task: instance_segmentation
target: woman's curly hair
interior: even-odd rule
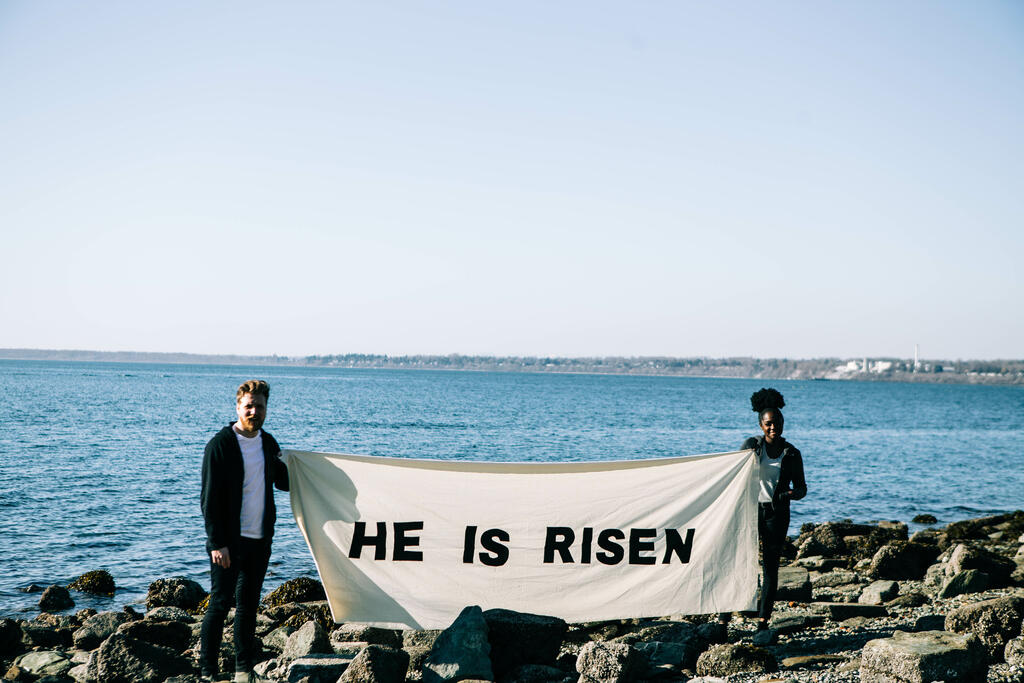
[[[760,415],[765,411],[771,409],[780,409],[784,407],[785,403],[783,395],[774,388],[763,388],[752,394],[750,398],[752,409]]]

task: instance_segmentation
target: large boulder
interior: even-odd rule
[[[697,661],[696,669],[698,676],[714,676],[723,677],[738,673],[768,673],[777,671],[778,667],[777,662],[773,654],[765,649],[740,643],[715,645],[700,655]]]
[[[326,600],[326,593],[320,581],[310,577],[299,577],[285,582],[266,596],[262,602],[265,607],[276,607],[291,603],[298,603],[320,601]]]
[[[58,585],[50,585],[43,593],[38,604],[40,610],[47,612],[58,612],[72,608],[75,604],[67,589]]]
[[[897,541],[879,548],[872,558],[868,570],[868,575],[875,579],[906,580],[918,580],[923,578],[928,568],[935,560],[939,553],[938,547],[909,541]]]
[[[184,652],[189,646],[192,636],[192,628],[190,624],[177,621],[161,621],[148,619],[129,622],[118,627],[117,632],[132,638],[153,644],[167,647],[177,652]]]
[[[1006,596],[967,605],[948,613],[945,622],[945,630],[957,633],[973,633],[979,638],[986,649],[990,663],[1002,660],[1005,644],[1011,639],[1020,635],[1024,613],[1024,598],[1016,596]]]
[[[179,607],[188,611],[195,611],[207,595],[206,591],[196,582],[183,577],[175,577],[166,579],[158,579],[149,585],[147,594],[146,603],[147,610],[162,606],[170,606]]]
[[[327,634],[318,622],[311,620],[304,624],[287,638],[281,656],[286,659],[299,659],[315,654],[330,654],[334,652]]]
[[[93,680],[109,683],[156,683],[172,676],[194,673],[192,661],[170,649],[134,639],[119,633],[115,633],[105,640],[89,661],[88,676]]]
[[[1010,583],[1011,577],[1016,565],[1012,560],[992,553],[983,548],[964,544],[959,544],[954,547],[946,564],[945,572],[947,577],[951,577],[961,572],[972,569],[986,574],[994,587],[1006,586]]]
[[[408,653],[403,650],[379,645],[367,645],[352,661],[336,683],[404,683],[410,658]]]
[[[122,625],[128,621],[128,617],[122,612],[102,612],[88,618],[83,622],[82,626],[73,633],[73,640],[75,648],[82,650],[92,650],[96,648]]]
[[[551,666],[555,664],[563,640],[569,626],[561,618],[516,612],[504,609],[491,609],[482,613],[488,628],[488,638],[491,649],[490,656],[494,675],[499,679],[509,676],[516,668],[529,664]]]
[[[108,596],[112,596],[116,589],[115,583],[111,574],[108,571],[100,569],[87,572],[73,580],[67,587],[72,590],[97,595]]]
[[[493,681],[494,677],[490,657],[490,648],[487,623],[479,606],[465,607],[452,624],[439,635],[423,666],[423,682],[428,683],[437,683],[470,679]]]
[[[619,642],[589,642],[582,646],[577,657],[576,670],[580,675],[579,683],[622,683],[633,680],[643,662],[631,645]]]
[[[987,670],[985,649],[974,634],[953,634],[942,631],[907,633],[898,630],[889,638],[869,641],[862,650],[860,677],[861,683],[927,683],[933,681],[944,681],[948,683],[985,683]]]

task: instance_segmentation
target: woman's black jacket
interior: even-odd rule
[[[782,439],[783,450],[780,456],[781,462],[779,480],[774,493],[772,504],[774,508],[784,507],[788,510],[789,500],[798,500],[806,496],[807,490],[800,451],[790,443]],[[764,435],[748,438],[744,442],[740,450],[751,449],[760,452],[764,443]]]

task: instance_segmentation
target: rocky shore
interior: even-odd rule
[[[551,682],[684,681],[743,683],[921,683],[930,682],[1024,683],[1024,511],[909,532],[903,523],[857,524],[847,521],[804,526],[792,541],[780,572],[779,600],[769,631],[757,631],[751,615],[736,615],[725,629],[710,615],[573,624],[552,617],[468,606],[445,631],[400,631],[332,622],[320,583],[307,577],[288,581],[263,599],[257,630],[265,657],[256,672],[268,679],[297,683],[447,681]],[[41,595],[39,616],[29,620],[0,619],[0,662],[5,680],[50,683],[118,683],[127,681],[189,683],[199,680],[195,651],[207,593],[197,583],[181,578],[159,579],[150,585],[144,614],[127,607],[118,613],[83,609],[71,615],[74,592],[113,593],[114,578],[101,571],[87,573],[67,587],[51,586]],[[222,670],[233,670],[232,638],[227,633],[222,652]]]

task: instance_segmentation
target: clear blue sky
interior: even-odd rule
[[[807,357],[910,356],[917,342],[924,358],[1024,358],[1024,4],[1017,2],[515,2],[284,2],[54,3],[0,2],[0,346],[293,355],[344,352]]]

